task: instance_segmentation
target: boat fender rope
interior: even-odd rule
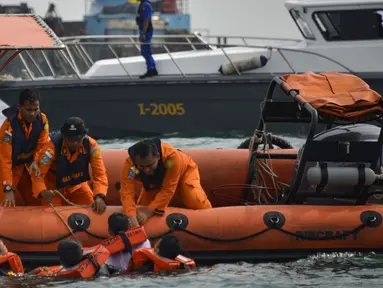
[[[306,240],[314,240],[319,241],[340,239],[350,235],[354,234],[367,227],[370,228],[374,228],[379,227],[382,223],[382,215],[375,211],[367,210],[362,212],[360,216],[361,224],[351,231],[332,236],[327,236],[320,238],[311,237],[304,235],[299,235],[296,233],[288,231],[278,227],[285,221],[284,216],[280,218],[278,212],[274,212],[272,211],[265,213],[264,218],[271,219],[268,223],[273,223],[275,228],[267,228],[258,232],[254,233],[250,235],[231,239],[222,239],[205,236],[188,230],[186,228],[182,228],[185,224],[185,220],[179,221],[182,214],[174,213],[168,215],[167,218],[171,219],[172,224],[169,230],[161,234],[148,238],[151,240],[159,239],[176,231],[181,231],[193,236],[209,241],[216,242],[236,242],[246,240],[261,235],[270,230],[278,230],[283,233]],[[0,234],[0,238],[9,241],[24,244],[35,244],[39,245],[52,244],[62,240],[70,236],[71,232],[67,234],[60,236],[54,239],[42,241],[21,240],[12,238]],[[94,238],[103,240],[108,238],[88,232],[88,230],[84,230],[85,233]],[[168,217],[174,214],[178,214],[178,217]],[[77,231],[73,231],[74,234]]]
[[[62,216],[55,208],[52,202],[53,201],[49,201],[49,203],[51,207],[54,211],[55,213],[66,227],[74,239],[80,246],[82,249],[83,247],[81,243],[77,237],[74,232],[71,228],[66,222]]]
[[[62,198],[66,203],[72,206],[78,207],[81,208],[92,208],[93,206],[93,204],[89,205],[82,205],[74,203],[67,199],[62,193],[57,190],[53,190],[55,194],[56,194]]]
[[[245,236],[236,238],[228,239],[223,239],[210,237],[199,234],[180,227],[173,227],[168,231],[160,235],[155,236],[150,238],[152,240],[160,238],[172,233],[176,231],[182,231],[188,234],[199,238],[205,240],[215,242],[235,242],[242,241],[259,236],[270,230],[277,230],[288,235],[298,238],[306,240],[320,241],[341,239],[343,238],[357,233],[361,230],[367,227],[370,228],[375,228],[379,226],[382,222],[382,216],[378,212],[372,211],[366,211],[362,212],[360,217],[362,224],[359,225],[351,231],[347,231],[341,234],[324,236],[323,238],[311,237],[307,235],[303,235],[288,231],[281,228],[284,224],[285,218],[282,213],[276,212],[271,211],[264,214],[264,221],[267,227],[269,225],[270,227],[255,233]],[[176,226],[178,222],[172,223]],[[172,215],[171,213],[168,217]]]

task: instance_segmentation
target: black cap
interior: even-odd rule
[[[77,117],[69,117],[65,122],[61,129],[61,133],[64,137],[73,138],[79,138],[85,136],[88,132],[84,122],[81,118]]]

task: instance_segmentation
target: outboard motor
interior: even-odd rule
[[[368,124],[354,124],[350,125],[338,126],[320,133],[314,136],[314,140],[318,141],[335,142],[360,142],[377,141],[381,130],[381,128],[377,126]],[[337,194],[337,193],[341,194],[350,190],[350,187],[342,184],[352,181],[356,178],[351,176],[353,173],[357,173],[357,163],[347,162],[327,162],[328,172],[331,174],[331,167],[350,167],[350,169],[344,169],[344,175],[330,175],[328,176],[333,176],[332,178],[336,177],[336,184],[329,185],[322,191],[325,193]],[[319,166],[318,162],[307,162],[299,189],[299,191],[303,191],[316,193],[316,187],[310,186],[308,179],[309,176],[312,183],[315,177],[320,178],[320,168],[310,168],[313,167]],[[297,175],[298,166],[302,156],[303,146],[298,153],[294,174]],[[375,179],[375,176],[370,169],[370,175],[366,172],[365,178],[371,178],[372,183]],[[377,170],[380,170],[383,153],[382,153],[379,159],[375,159],[378,161]],[[370,163],[365,163],[366,167],[370,167]],[[318,176],[314,174],[318,172]],[[379,173],[379,171],[374,171]]]

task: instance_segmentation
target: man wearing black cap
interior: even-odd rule
[[[46,200],[51,201],[56,206],[64,205],[61,197],[54,195],[54,191],[47,189],[45,182],[46,181],[48,185],[53,184],[51,189],[58,189],[69,200],[74,203],[81,205],[93,205],[94,210],[99,213],[103,213],[106,207],[105,198],[108,187],[108,181],[106,171],[98,144],[94,139],[87,135],[87,130],[83,120],[77,117],[70,117],[66,121],[58,134],[54,135],[51,140],[45,145],[39,158],[39,171],[32,174],[32,189],[34,197],[43,199],[43,205],[46,205]],[[93,193],[88,183],[90,179],[89,170],[89,164],[91,164],[93,188]],[[49,170],[54,173],[48,173]]]

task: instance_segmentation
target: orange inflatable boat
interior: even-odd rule
[[[273,79],[262,109],[262,115],[255,134],[241,147],[246,149],[217,149],[185,150],[200,167],[202,184],[214,208],[198,211],[183,209],[175,198],[163,216],[154,216],[144,226],[153,244],[161,237],[170,233],[176,234],[184,247],[198,261],[226,261],[264,259],[279,259],[297,257],[321,251],[383,251],[382,196],[382,154],[383,134],[380,126],[361,122],[381,120],[382,98],[357,76],[337,73],[325,73],[317,74],[309,72],[299,75],[287,75]],[[52,258],[60,240],[72,237],[67,226],[61,221],[59,215],[74,232],[84,246],[92,246],[107,237],[107,219],[111,213],[122,210],[119,197],[119,177],[127,154],[126,150],[103,151],[110,186],[107,197],[108,208],[104,214],[98,215],[91,210],[71,206],[57,207],[56,212],[50,207],[32,207],[0,208],[0,237],[10,250],[21,254],[25,262],[29,259],[46,261]],[[265,122],[309,123],[309,130],[305,144],[300,150],[294,149],[285,141],[266,133]],[[286,94],[286,101],[276,101],[272,97],[277,86]],[[20,184],[19,189],[31,189],[26,177]],[[324,127],[323,131],[317,132],[319,127]]]

